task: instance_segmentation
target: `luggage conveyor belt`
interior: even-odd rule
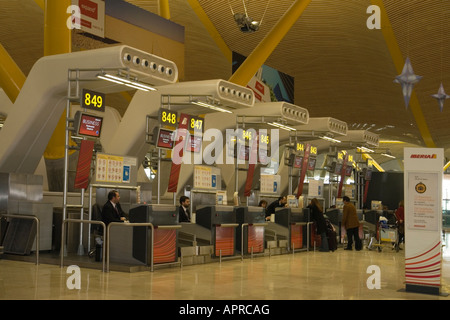
[[[273,222],[267,221],[266,231],[268,231],[273,234],[276,236],[274,236],[275,240],[287,240],[289,236],[289,232],[288,228]]]
[[[180,236],[189,237],[189,236],[194,237],[193,241],[195,241],[198,245],[205,244],[203,245],[208,245],[212,244],[211,234],[211,230],[208,229],[204,227],[194,223],[180,223],[181,227],[180,231]]]

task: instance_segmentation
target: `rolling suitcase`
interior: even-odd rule
[[[327,233],[327,235],[329,247],[330,250],[333,251],[337,250],[337,243],[336,236],[337,236],[336,232],[332,230],[328,230]]]
[[[330,250],[333,251],[337,250],[337,242],[336,237],[337,239],[337,234],[333,226],[330,221],[331,220],[326,219],[327,231],[327,235],[329,247]]]

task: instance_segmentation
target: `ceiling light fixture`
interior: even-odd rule
[[[393,156],[390,152],[384,152],[386,153],[381,153],[381,155],[389,158],[395,159],[397,157]]]
[[[191,103],[195,105],[201,106],[202,107],[209,108],[209,109],[221,112],[228,113],[232,113],[232,112],[226,109],[210,104],[199,101],[192,101]]]
[[[97,78],[120,84],[136,89],[146,91],[157,91],[157,89],[146,84],[137,81],[133,81],[123,77],[119,76],[111,75],[106,73],[102,73],[102,74],[97,75]]]
[[[332,142],[337,143],[341,143],[341,141],[337,139],[327,136],[320,136],[321,139]]]
[[[242,32],[246,33],[250,33],[258,31],[261,25],[268,8],[270,1],[270,0],[267,1],[266,7],[262,17],[260,21],[252,20],[254,19],[250,18],[247,12],[247,9],[245,1],[246,0],[242,0],[245,13],[234,13],[234,12],[229,0],[228,1],[229,5],[235,21]]]
[[[282,129],[288,131],[296,131],[296,129],[292,127],[276,122],[269,122],[268,124]]]
[[[254,20],[245,14],[243,13],[237,13],[235,14],[234,15],[234,19],[241,31],[245,33],[251,33],[259,30],[260,22]]]
[[[363,146],[357,148],[359,149],[363,152],[370,152],[374,153],[375,151],[371,149],[367,148]]]

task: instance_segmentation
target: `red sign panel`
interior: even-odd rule
[[[94,2],[87,0],[79,0],[79,5],[81,14],[97,20],[98,18],[98,5]]]

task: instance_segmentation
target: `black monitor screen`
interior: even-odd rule
[[[345,175],[347,176],[351,176],[352,171],[353,167],[352,165],[347,165],[346,170],[346,171]]]
[[[187,149],[188,151],[197,153],[200,152],[201,147],[202,143],[202,137],[200,136],[190,135],[189,141],[188,142]]]
[[[310,158],[308,162],[308,170],[310,171],[314,171],[315,169],[316,162],[316,158]]]
[[[99,138],[100,136],[103,119],[104,118],[100,117],[83,113],[82,114],[81,112],[79,120],[80,118],[78,129],[78,135],[88,136],[90,137]]]
[[[301,168],[303,161],[303,157],[301,156],[295,156],[293,167],[296,168]]]
[[[158,132],[157,141],[157,145],[155,145],[159,148],[170,149],[172,149],[174,145],[173,135],[173,131],[171,130],[160,128]]]

